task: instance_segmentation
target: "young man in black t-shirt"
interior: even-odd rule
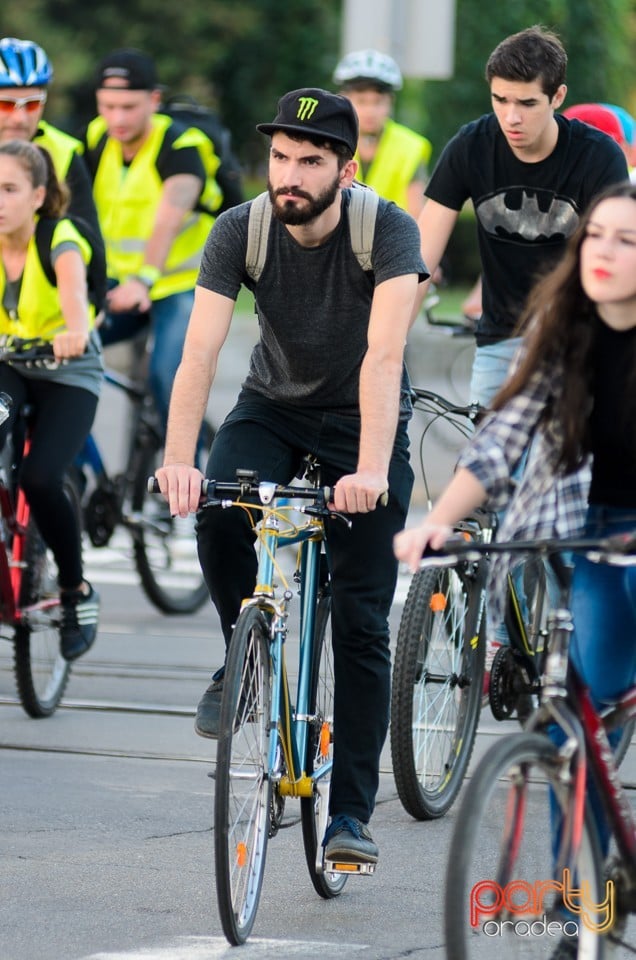
[[[588,125],[554,114],[565,100],[567,55],[556,35],[535,26],[504,39],[492,53],[485,68],[494,111],[462,127],[443,150],[426,190],[427,201],[419,219],[423,258],[431,274],[438,266],[464,202],[470,199],[475,209],[483,280],[483,312],[476,325],[476,349],[469,398],[487,406],[505,378],[510,361],[520,341],[513,334],[532,282],[559,258],[585,207],[605,186],[629,177],[623,153],[611,138]]]

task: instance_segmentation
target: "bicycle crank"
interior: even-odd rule
[[[106,487],[97,487],[90,496],[86,505],[84,513],[85,528],[94,547],[102,547],[107,545],[120,519],[120,512],[118,496],[114,488]]]

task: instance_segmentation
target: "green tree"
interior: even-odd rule
[[[484,77],[485,64],[491,51],[506,36],[537,23],[556,31],[563,41],[568,53],[568,93],[566,104],[593,101],[608,101],[628,105],[631,91],[634,44],[633,20],[635,7],[634,0],[509,0],[505,3],[489,5],[486,17],[481,0],[456,0],[455,75],[447,81],[429,81],[423,86],[428,122],[426,129],[437,154],[461,125],[490,110],[489,92]]]
[[[327,86],[339,48],[340,0],[296,0],[285,9],[275,0],[219,0],[205,5],[198,0],[180,0],[175,5],[159,4],[154,0],[127,0],[123,2],[86,4],[85,0],[24,0],[3,10],[3,34],[36,40],[47,50],[56,71],[46,116],[73,131],[94,113],[93,77],[98,60],[112,49],[131,46],[143,49],[156,59],[160,78],[170,91],[194,93],[216,108],[232,131],[237,150],[254,163],[264,155],[262,139],[253,131],[256,123],[273,117],[279,95],[298,86]]]

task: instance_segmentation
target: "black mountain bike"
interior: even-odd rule
[[[171,516],[165,500],[148,494],[147,480],[163,462],[164,430],[144,373],[146,342],[133,345],[136,353],[133,379],[112,370],[105,371],[106,382],[125,394],[130,402],[126,463],[121,473],[112,475],[108,472],[94,432],[90,434],[76,462],[77,483],[82,493],[84,525],[92,544],[99,548],[111,545],[114,531],[123,526],[130,535],[134,562],[143,588],[149,600],[162,612],[168,614],[194,613],[205,603],[209,596],[198,561],[193,521]],[[208,454],[214,437],[214,429],[208,421],[203,422],[197,450],[197,465],[204,473]]]

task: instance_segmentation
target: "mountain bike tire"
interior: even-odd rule
[[[271,782],[268,767],[271,703],[269,640],[269,626],[266,616],[259,608],[252,606],[241,611],[232,635],[224,677],[216,767],[214,821],[217,902],[225,936],[232,945],[240,945],[247,940],[256,918],[265,866],[271,814]]]
[[[334,676],[331,625],[331,597],[327,594],[320,599],[317,608],[308,711],[312,718],[308,740],[305,771],[309,776],[333,758]],[[326,900],[341,894],[347,879],[346,874],[326,873],[317,868],[318,859],[322,860],[322,841],[328,817],[330,776],[326,774],[319,779],[320,788],[315,784],[313,796],[301,798],[301,823],[306,861],[312,883],[317,893]]]
[[[435,819],[445,814],[458,794],[470,760],[480,715],[485,651],[485,618],[483,608],[484,568],[473,564],[461,563],[449,568],[420,570],[413,577],[401,617],[393,668],[390,736],[393,772],[400,801],[409,814],[419,820]]]
[[[561,809],[568,809],[572,787],[561,774],[556,745],[543,733],[518,732],[495,742],[482,758],[466,788],[457,816],[448,858],[445,892],[445,932],[447,957],[457,960],[486,957],[505,960],[544,958],[553,954],[562,937],[575,947],[574,957],[598,960],[604,956],[605,938],[579,922],[576,936],[574,914],[564,912],[562,898],[547,882],[554,880],[563,883],[563,878],[555,878],[550,823],[550,803]],[[592,818],[586,810],[572,888],[589,883],[589,903],[600,904],[604,897],[603,862]],[[600,914],[588,915],[595,925],[606,919]]]
[[[149,434],[142,440],[132,486],[132,509],[135,522],[132,528],[135,564],[145,593],[150,601],[164,614],[186,614],[196,612],[210,599],[198,559],[193,516],[183,519],[171,516],[168,505],[163,498],[147,492],[147,480],[163,462],[163,447],[159,447]],[[214,428],[204,420],[198,466],[204,473],[209,449],[214,438]]]
[[[45,718],[53,714],[63,698],[71,672],[71,664],[61,656],[59,628],[60,615],[59,602],[48,609],[30,613],[16,625],[14,633],[14,672],[18,696],[25,711],[31,718]],[[20,608],[26,608],[48,597],[59,596],[55,563],[40,534],[31,515],[27,527],[24,551],[25,568],[23,573],[19,601]],[[81,530],[81,510],[78,491],[69,478],[65,483],[65,491],[72,504],[78,525]]]

